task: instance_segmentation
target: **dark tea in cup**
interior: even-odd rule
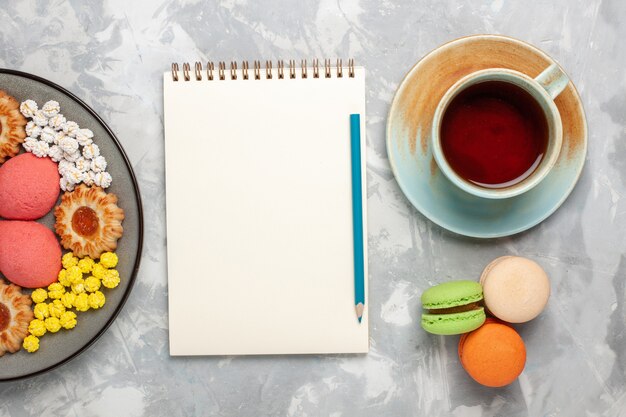
[[[490,68],[477,71],[460,78],[446,91],[436,107],[431,128],[431,142],[433,159],[443,175],[459,189],[477,197],[495,199],[503,199],[518,196],[534,188],[547,176],[558,161],[563,141],[563,131],[559,110],[554,100],[570,82],[557,64],[552,64],[534,78],[521,72],[505,68]]]
[[[546,152],[549,136],[548,122],[544,112],[535,98],[521,87],[505,81],[485,81],[467,87],[451,100],[443,115],[440,128],[441,149],[449,165],[459,177],[478,186],[486,188],[505,188],[517,184],[532,175],[541,162]]]

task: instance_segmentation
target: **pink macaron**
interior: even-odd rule
[[[32,220],[40,218],[47,214],[57,202],[60,191],[60,178],[56,164],[49,158],[39,158],[30,153],[25,153],[10,159],[0,167],[0,217],[16,220]]]
[[[0,271],[8,280],[17,285],[28,288],[34,288],[45,287],[57,280],[58,274],[61,269],[61,262],[62,250],[56,237],[50,229],[38,223],[30,221],[0,221]]]

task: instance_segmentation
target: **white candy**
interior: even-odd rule
[[[37,139],[30,137],[28,137],[24,140],[23,145],[24,149],[28,152],[32,152],[38,141]]]
[[[62,125],[62,129],[65,133],[71,137],[75,137],[77,131],[80,129],[78,124],[75,122],[71,121],[67,121],[66,123]]]
[[[88,186],[92,186],[94,184],[94,180],[95,174],[93,171],[89,171],[84,173],[83,183]]]
[[[90,129],[82,128],[83,129],[78,129],[80,130],[76,133],[91,139],[94,137],[94,134]]]
[[[46,117],[50,118],[57,115],[60,111],[60,106],[58,102],[53,100],[51,100],[47,102],[41,107],[43,112]]]
[[[68,154],[72,154],[78,151],[79,149],[79,145],[76,139],[67,136],[64,137],[58,140],[58,145],[64,152]]]
[[[49,144],[55,142],[56,137],[57,135],[55,131],[50,127],[49,126],[45,126],[41,131],[41,137],[40,135],[41,140]]]
[[[79,144],[79,145],[84,146],[90,145],[94,141],[92,140],[93,136],[93,132],[91,130],[87,129],[79,129],[76,133],[75,137]]]
[[[68,171],[70,169],[75,167],[74,163],[68,161],[62,158],[58,164],[58,171],[60,175],[65,176],[65,175]]]
[[[35,124],[39,126],[45,126],[49,123],[48,119],[43,113],[41,110],[38,110],[33,114],[32,119]]]
[[[32,150],[31,152],[36,156],[40,158],[47,157],[48,155],[49,149],[49,145],[45,142],[41,141],[37,141],[34,145]]]
[[[42,131],[42,128],[34,123],[33,121],[30,121],[26,124],[25,129],[26,135],[30,137],[37,138],[38,138]]]
[[[63,160],[63,152],[61,148],[57,145],[51,145],[53,146],[49,146],[48,156],[55,162],[59,163],[59,171],[61,170],[60,165],[60,163],[64,162],[68,162]]]
[[[28,118],[32,118],[37,110],[38,110],[38,106],[37,104],[34,100],[30,100],[30,99],[25,101],[20,104],[20,111],[24,116]]]
[[[91,165],[89,161],[82,157],[80,157],[75,161],[76,168],[82,172],[85,172],[90,170]]]
[[[102,156],[98,156],[91,161],[91,170],[97,173],[102,172],[106,170],[107,164],[106,159]]]
[[[29,133],[29,131],[33,131],[31,130],[36,126],[34,122],[30,121],[26,124],[25,129],[27,136],[32,136]]]
[[[101,187],[106,189],[107,188],[111,185],[112,181],[112,177],[108,172],[104,172],[100,174],[102,174],[102,178],[100,182],[100,185]]]
[[[74,166],[74,167],[68,169],[64,176],[67,180],[68,182],[76,185],[83,181],[84,175],[84,173],[79,170]]]
[[[73,153],[68,153],[64,152],[63,157],[66,161],[73,163],[80,157],[80,153],[81,152],[77,151]]]
[[[53,141],[54,143],[54,144],[58,145],[61,140],[68,136],[62,131],[56,131],[54,132],[55,136]]]
[[[99,173],[95,173],[93,176],[93,180],[95,185],[103,188],[107,188],[111,185],[112,179],[111,175],[109,173],[105,172],[101,172]]]
[[[87,137],[77,135],[76,138],[79,144],[80,145],[84,147],[85,146],[91,145],[93,142],[94,141],[90,138],[85,138]]]
[[[70,192],[74,190],[74,184],[70,183],[64,176],[60,178],[60,187],[63,191]]]
[[[62,125],[66,123],[66,119],[62,114],[58,114],[50,118],[48,123],[50,127],[56,130],[58,130],[62,129]]]
[[[93,143],[84,147],[83,146],[82,155],[87,159],[92,159],[99,156],[100,155],[100,151],[98,146],[97,145]]]
[[[113,178],[106,170],[108,165],[106,159],[100,155],[100,149],[93,141],[94,133],[90,129],[82,128],[75,122],[67,120],[60,112],[60,104],[54,100],[47,101],[40,110],[36,101],[26,100],[20,104],[20,111],[24,116],[33,119],[27,123],[25,129],[28,137],[24,141],[23,146],[25,150],[39,157],[49,157],[58,164],[58,169],[60,176],[60,186],[63,191],[73,191],[76,185],[82,182],[89,186],[95,185],[104,188],[110,187]]]

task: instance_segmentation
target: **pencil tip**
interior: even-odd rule
[[[364,310],[364,304],[360,302],[359,303],[355,305],[356,314],[358,319],[359,323],[361,323]]]

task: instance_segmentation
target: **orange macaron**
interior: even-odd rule
[[[524,343],[519,334],[510,326],[493,318],[488,318],[483,326],[469,333],[462,335],[459,343],[458,352],[462,366],[474,380],[483,385],[491,387],[500,387],[510,384],[520,375],[524,368],[526,359],[526,351]]]

